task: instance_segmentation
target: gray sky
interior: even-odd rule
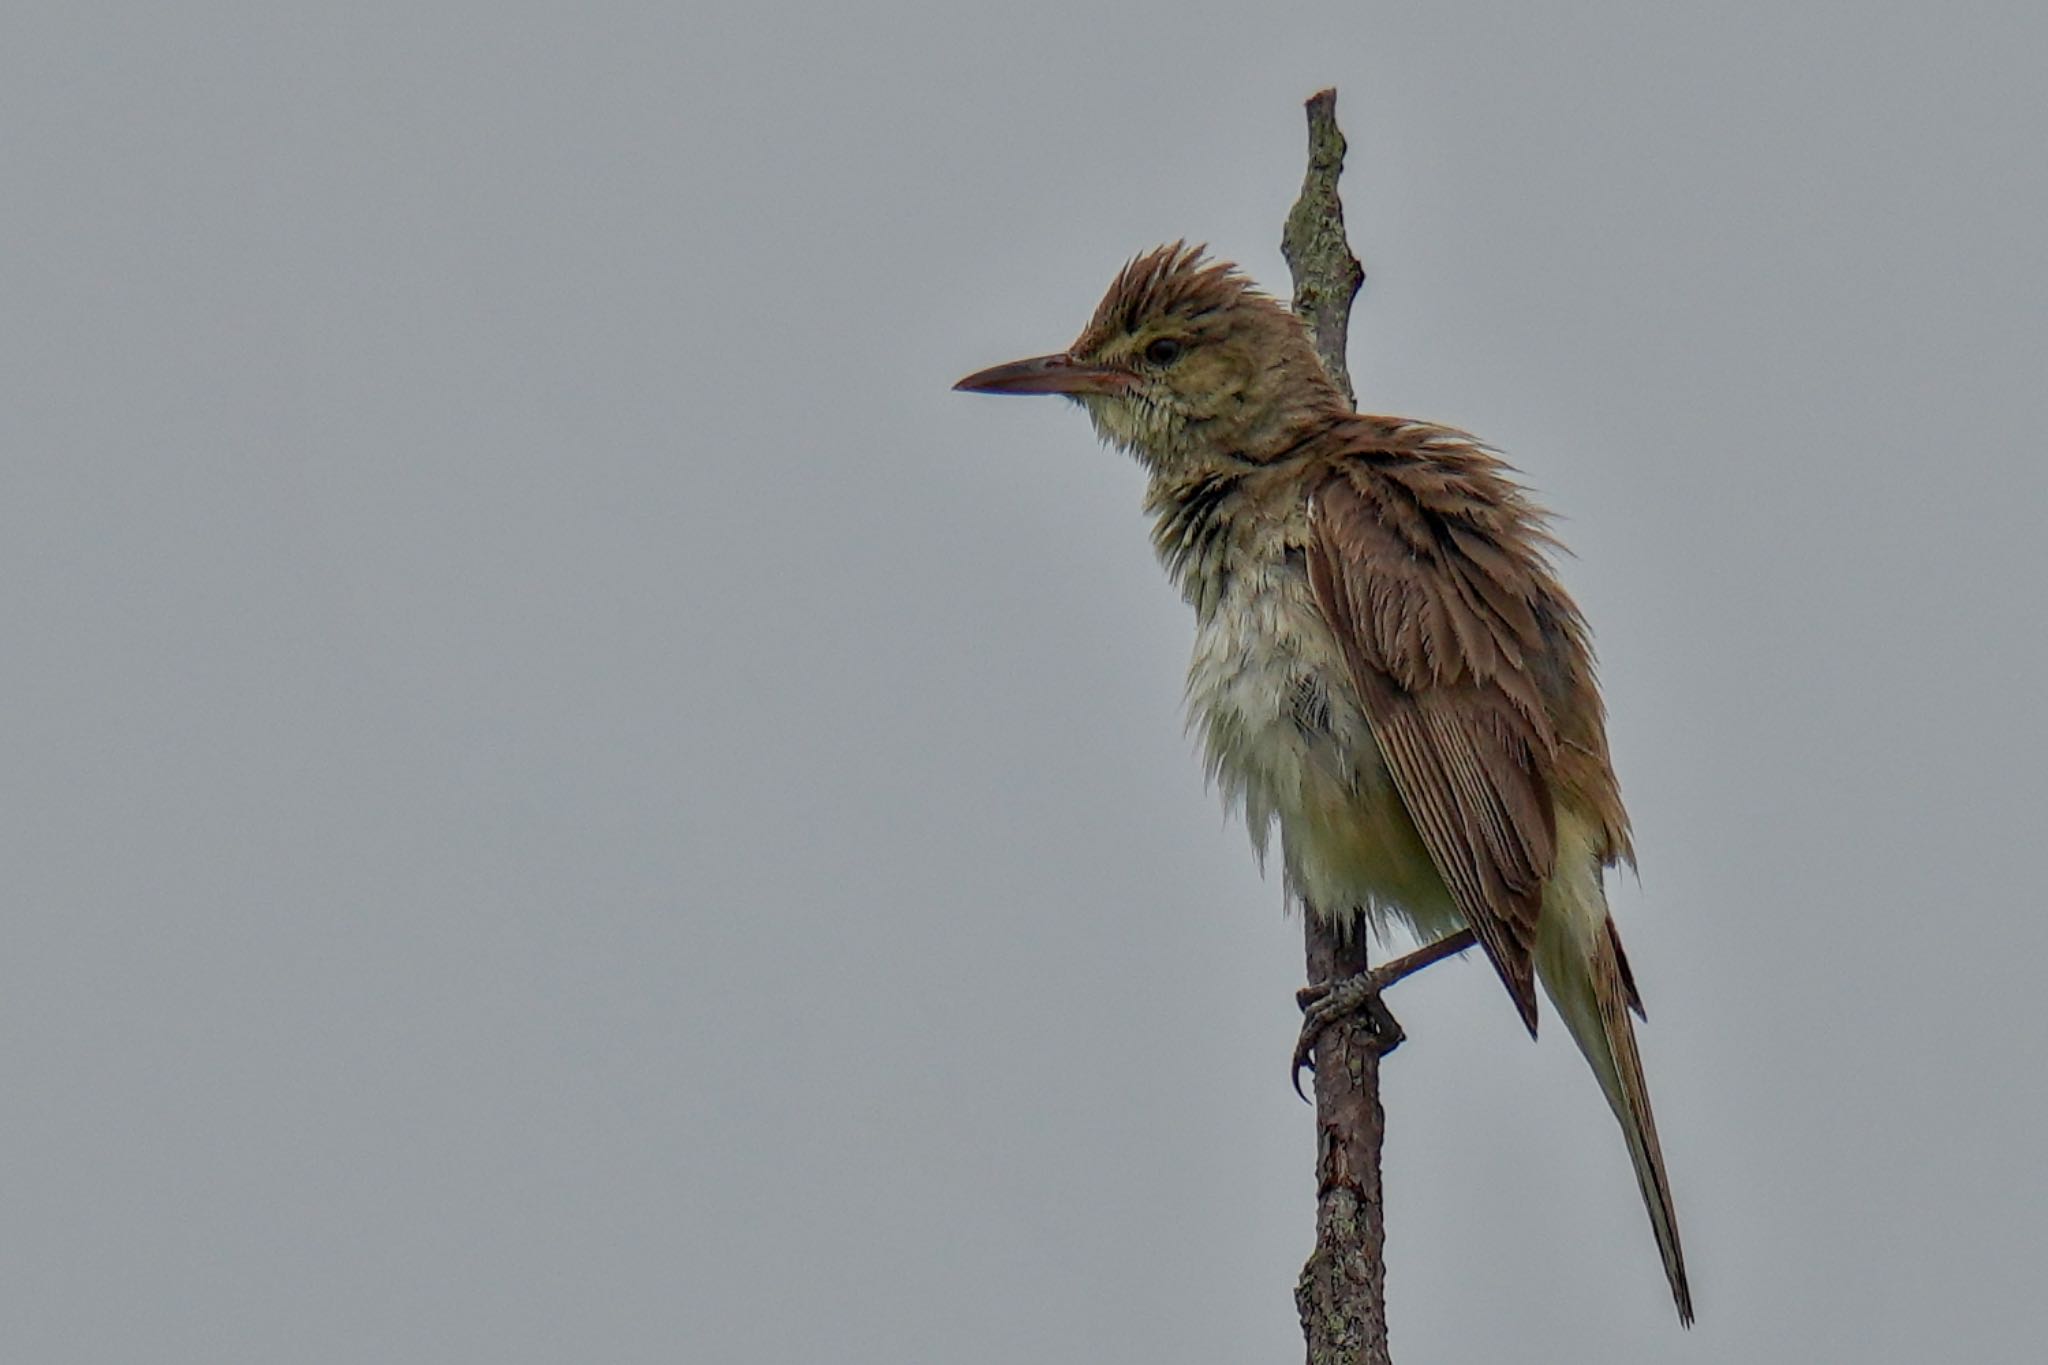
[[[1701,1326],[1676,1328],[1618,1135],[1562,1034],[1530,1046],[1483,963],[1437,968],[1394,997],[1413,1042],[1389,1065],[1391,1317],[1400,1360],[2035,1362],[2048,1329],[2041,877],[2048,310],[2045,22],[2025,4],[1090,4],[749,7],[408,3],[14,6],[0,48],[0,735],[0,1096],[0,1356],[15,1362],[1234,1362],[1299,1358],[1290,1289],[1309,1240],[1311,1116],[1286,1089],[1300,934],[1202,782],[1176,707],[1191,624],[1149,557],[1135,473],[1068,406],[950,394],[966,370],[1065,344],[1123,259],[1164,239],[1202,239],[1278,286],[1278,227],[1302,172],[1302,98],[1339,85],[1353,237],[1370,270],[1351,355],[1365,406],[1465,425],[1505,448],[1565,522],[1569,583],[1594,621],[1644,872],[1614,894],[1652,1016],[1644,1042],[1695,1279]]]

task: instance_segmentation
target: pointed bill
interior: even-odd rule
[[[1115,394],[1126,392],[1135,385],[1135,376],[1123,370],[1086,363],[1066,352],[1017,361],[983,370],[962,379],[953,386],[958,391],[1016,394]]]

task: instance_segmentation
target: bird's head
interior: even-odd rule
[[[1201,248],[1176,243],[1134,259],[1120,273],[1076,342],[1066,351],[998,366],[961,379],[955,389],[992,393],[1063,394],[1082,403],[1103,438],[1132,452],[1156,473],[1190,472],[1216,460],[1267,460],[1293,446],[1303,431],[1349,409],[1323,368],[1300,322],[1284,306],[1258,291],[1232,264],[1206,260]]]

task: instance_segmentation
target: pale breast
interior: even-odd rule
[[[1412,924],[1440,921],[1448,898],[1393,787],[1335,641],[1315,604],[1301,555],[1273,545],[1271,554],[1238,556],[1218,578],[1199,618],[1186,689],[1190,724],[1201,736],[1208,770],[1229,804],[1241,809],[1254,845],[1264,859],[1274,828],[1279,828],[1289,890],[1329,917],[1347,923],[1362,912],[1379,922],[1390,916]]]

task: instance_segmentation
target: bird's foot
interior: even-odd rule
[[[1306,987],[1296,993],[1304,1018],[1293,1052],[1292,1079],[1297,1095],[1307,1101],[1300,1082],[1303,1071],[1314,1069],[1320,1041],[1325,1030],[1348,1018],[1358,1018],[1365,1024],[1370,1046],[1382,1057],[1405,1041],[1405,1033],[1381,997],[1386,984],[1381,969]]]
[[[1462,930],[1421,949],[1366,972],[1331,982],[1323,982],[1301,988],[1296,997],[1305,1017],[1293,1052],[1292,1079],[1297,1095],[1307,1101],[1299,1080],[1304,1070],[1312,1070],[1321,1037],[1327,1029],[1347,1018],[1358,1017],[1366,1024],[1370,1044],[1381,1057],[1391,1052],[1405,1040],[1405,1033],[1382,999],[1384,989],[1420,969],[1473,947],[1477,941],[1470,930]]]

